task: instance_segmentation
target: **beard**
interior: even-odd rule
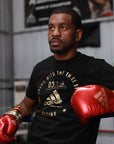
[[[66,50],[65,48],[64,50],[64,45],[61,49],[60,47],[58,48],[54,48],[50,46],[50,51],[55,54],[63,54]]]
[[[76,41],[72,41],[72,42],[69,46],[65,46],[64,42],[58,38],[54,38],[50,40],[49,43],[50,47],[50,51],[55,54],[59,54],[60,55],[68,52],[68,51],[76,46]],[[51,43],[55,40],[59,41],[60,45],[54,46],[56,45],[54,45]]]
[[[64,53],[63,50],[59,50],[58,48],[58,50],[50,49],[52,53],[57,54],[63,54]]]
[[[49,41],[50,49],[52,53],[59,54],[63,53],[64,47],[63,41],[61,40],[57,37],[56,37],[54,38],[53,38]],[[55,45],[52,43],[55,41],[59,42],[59,44]]]

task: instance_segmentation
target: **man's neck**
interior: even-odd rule
[[[67,60],[72,58],[75,57],[77,52],[76,49],[73,51],[71,51],[67,53],[61,54],[54,54],[55,59],[58,60]]]

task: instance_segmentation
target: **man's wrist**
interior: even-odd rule
[[[23,121],[24,115],[24,114],[20,106],[16,106],[18,107],[13,108],[9,111],[4,114],[9,114],[15,116],[19,124],[20,123]]]

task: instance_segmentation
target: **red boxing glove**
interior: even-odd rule
[[[19,124],[22,120],[22,119],[24,116],[22,112],[22,108],[21,110],[20,106],[17,107],[12,109],[5,114],[1,117],[0,118],[0,144],[13,144],[13,142],[15,139],[14,135],[17,129]]]
[[[8,144],[15,140],[15,137],[13,136],[17,129],[18,125],[18,124],[17,120],[15,116],[8,114],[6,114],[1,117],[0,118],[0,144]]]
[[[79,87],[74,93],[71,99],[71,105],[74,111],[81,121],[82,123],[86,123],[89,119],[93,117],[102,115],[112,113],[114,112],[114,92],[110,90],[107,88],[97,85],[86,85],[88,86]]]

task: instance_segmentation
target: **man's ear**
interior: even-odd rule
[[[77,29],[76,32],[76,36],[75,40],[77,41],[81,41],[80,40],[82,36],[82,32],[83,33],[82,29]]]

